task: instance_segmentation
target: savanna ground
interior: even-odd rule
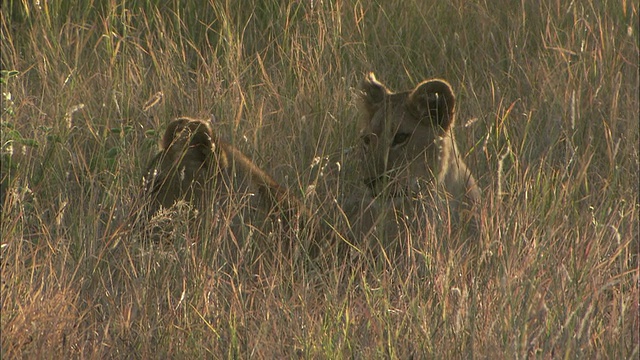
[[[402,1],[211,1],[200,4],[156,1],[87,1],[72,7],[65,1],[3,1],[0,20],[2,84],[1,358],[529,358],[637,358],[639,351],[638,234],[638,131],[639,125],[638,4],[631,1]],[[168,121],[177,116],[214,117],[218,135],[234,143],[314,209],[335,207],[355,175],[349,174],[348,149],[358,143],[356,85],[368,70],[396,90],[409,89],[424,78],[441,77],[451,82],[458,96],[457,140],[483,191],[481,235],[475,244],[460,242],[442,224],[404,241],[413,244],[401,262],[365,251],[366,244],[352,244],[358,256],[342,256],[330,247],[317,259],[286,256],[258,241],[240,239],[247,259],[226,259],[217,252],[229,240],[221,227],[198,230],[178,218],[169,243],[146,242],[126,225],[139,202],[142,174]],[[315,228],[296,235],[272,233],[265,238],[313,236]],[[339,211],[327,211],[329,223],[344,224]],[[326,174],[317,168],[334,163]]]

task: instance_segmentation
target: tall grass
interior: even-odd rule
[[[432,358],[526,358],[637,358],[639,350],[638,197],[639,136],[638,6],[631,1],[453,2],[272,1],[210,1],[206,5],[176,1],[88,1],[76,6],[66,1],[6,1],[1,9],[2,131],[1,357],[5,358],[133,358],[281,358]],[[355,88],[365,72],[372,70],[393,89],[409,89],[424,78],[441,77],[452,83],[458,96],[457,140],[484,191],[480,247],[458,242],[439,223],[407,240],[412,246],[407,257],[389,262],[355,244],[357,255],[346,257],[330,248],[320,259],[299,261],[266,249],[283,236],[304,241],[305,233],[256,235],[248,224],[245,239],[233,239],[220,224],[199,233],[177,214],[170,244],[148,244],[127,230],[126,221],[137,205],[143,171],[166,124],[177,115],[215,117],[216,132],[248,154],[259,164],[337,226],[343,221],[333,199],[341,199],[355,180],[346,149],[358,142]],[[232,257],[219,252],[235,242],[241,249]],[[155,94],[162,100],[146,107]]]

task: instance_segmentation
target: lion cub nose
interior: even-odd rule
[[[377,135],[373,133],[368,133],[370,134],[363,134],[361,138],[364,145],[367,149],[375,148],[377,145]]]

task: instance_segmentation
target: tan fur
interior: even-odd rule
[[[444,204],[454,220],[461,220],[460,214],[471,212],[480,198],[480,190],[457,149],[453,135],[455,97],[450,85],[446,81],[438,79],[423,81],[410,91],[393,92],[375,78],[374,73],[368,73],[361,83],[359,105],[364,119],[362,132],[361,167],[364,182],[371,198],[383,197],[387,200],[360,201],[360,215],[366,227],[375,225],[375,221],[380,219],[380,212],[388,212],[390,208],[398,209],[400,203],[404,203],[402,211],[407,211],[407,200],[412,199],[410,207],[415,208],[417,203],[434,200]],[[379,213],[372,216],[371,211]],[[434,207],[421,205],[422,208]]]
[[[154,216],[160,208],[169,208],[181,200],[191,204],[201,211],[208,212],[215,206],[216,201],[234,191],[247,191],[256,192],[259,198],[259,205],[265,212],[284,214],[286,218],[291,218],[294,212],[308,212],[298,200],[292,196],[270,176],[258,167],[238,149],[216,137],[208,121],[183,117],[172,121],[168,126],[161,141],[160,152],[156,155],[145,173],[145,189],[149,197],[148,217]]]

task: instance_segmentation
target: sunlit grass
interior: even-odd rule
[[[639,350],[638,277],[638,96],[638,8],[634,2],[527,2],[507,4],[471,1],[382,3],[327,1],[270,2],[226,0],[199,4],[155,1],[123,2],[8,1],[1,9],[2,122],[1,333],[3,358],[94,358],[111,356],[126,358],[349,358],[523,358],[637,358]],[[215,130],[288,187],[335,228],[334,240],[350,239],[339,205],[357,181],[347,149],[358,143],[358,114],[354,102],[355,87],[366,71],[373,71],[395,90],[409,89],[424,78],[439,77],[450,81],[458,96],[456,138],[483,190],[481,239],[473,247],[458,240],[441,223],[400,242],[408,245],[400,256],[387,258],[367,244],[328,247],[316,258],[280,253],[282,240],[299,245],[327,230],[317,227],[266,234],[246,223],[240,239],[227,230],[227,222],[237,216],[239,203],[222,210],[218,219],[196,228],[179,209],[170,214],[176,223],[163,243],[152,243],[128,226],[139,199],[143,172],[167,123],[176,116],[215,117]]]

